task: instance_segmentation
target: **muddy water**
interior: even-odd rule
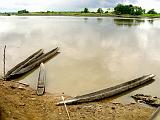
[[[22,60],[40,48],[43,48],[47,51],[59,46],[61,53],[57,56],[45,64],[47,75],[46,91],[53,93],[64,93],[72,96],[79,95],[94,91],[122,83],[140,76],[151,73],[157,75],[155,82],[130,92],[116,99],[122,101],[131,101],[130,95],[138,93],[151,94],[151,95],[159,96],[160,74],[160,19],[156,19],[152,20],[148,19],[124,19],[116,18],[76,17],[16,17],[12,16],[10,17],[0,17],[0,52],[1,67],[0,71],[2,75],[2,56],[3,46],[7,44],[7,56],[6,60],[7,64],[7,70],[8,70]],[[26,83],[30,85],[34,88],[36,88],[39,70],[37,69],[27,76],[20,78],[20,82]]]

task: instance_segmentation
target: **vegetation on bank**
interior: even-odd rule
[[[8,16],[12,15],[23,16],[82,16],[105,17],[111,16],[114,17],[130,17],[132,18],[139,17],[137,18],[146,17],[156,18],[160,17],[160,13],[158,13],[153,9],[152,9],[147,12],[146,11],[146,10],[138,6],[128,5],[118,4],[112,11],[109,9],[106,11],[105,12],[102,8],[98,8],[97,11],[93,12],[91,12],[88,8],[84,8],[84,10],[79,12],[60,12],[50,11],[34,12],[30,12],[25,9],[23,10],[19,10],[18,12],[10,13],[0,13],[1,16]]]
[[[118,4],[114,9],[114,13],[118,15],[124,14],[135,15],[141,15],[145,13],[145,9],[142,9],[141,7],[130,5],[126,5]]]

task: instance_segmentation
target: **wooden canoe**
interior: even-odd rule
[[[4,78],[8,79],[6,78],[9,78],[10,74],[11,74],[19,68],[23,66],[24,64],[29,63],[29,62],[43,54],[43,49],[41,49],[39,50],[27,58],[23,61],[18,64],[8,71],[4,77]],[[36,56],[36,57],[35,58],[35,56]]]
[[[45,68],[43,63],[41,63],[40,68],[38,80],[37,89],[37,95],[40,96],[44,94],[45,92],[45,85],[46,77]]]
[[[59,54],[58,50],[60,49],[58,47],[54,49],[45,54],[44,54],[42,50],[38,52],[35,53],[37,54],[33,54],[33,55],[29,57],[25,60],[12,69],[6,74],[5,79],[8,80],[13,79],[11,78],[16,78],[20,77],[26,73],[32,70],[37,67],[42,63],[46,62],[47,61],[58,54]],[[39,53],[40,52],[42,53]]]
[[[41,64],[41,63],[45,62],[51,58],[57,55],[58,53],[59,55],[58,49],[59,51],[58,47],[57,49],[55,49],[49,52],[49,54],[47,53],[39,57],[43,57],[41,58],[36,59],[33,63],[29,65],[24,68],[23,68],[19,71],[13,74],[11,74],[12,76],[15,75],[23,74],[30,71]]]
[[[114,95],[121,93],[136,87],[146,83],[152,80],[154,80],[152,79],[156,76],[152,74],[148,75],[146,75],[136,79],[120,84],[113,87],[112,87],[105,89],[95,92],[87,94],[81,96],[77,96],[73,98],[57,103],[57,105],[61,105],[64,104],[65,101],[65,104],[75,104],[87,102],[90,102],[102,99],[113,96]]]

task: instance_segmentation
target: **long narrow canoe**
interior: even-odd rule
[[[54,49],[51,51],[41,56],[39,57],[41,58],[36,59],[33,63],[29,65],[24,68],[23,68],[19,71],[16,73],[10,75],[16,75],[23,74],[30,71],[31,70],[40,65],[40,64],[45,62],[51,58],[57,55],[58,53],[59,55],[58,49],[59,51],[59,48],[55,48],[57,49]]]
[[[9,77],[11,73],[12,73],[25,64],[28,63],[34,59],[35,59],[41,55],[43,54],[43,49],[41,49],[39,50],[27,58],[23,61],[18,64],[10,70],[9,70],[5,76],[3,77],[8,78]],[[36,57],[35,58],[35,56],[36,56]]]
[[[40,68],[38,80],[37,89],[37,95],[40,96],[44,94],[45,92],[45,85],[46,77],[45,68],[43,63],[41,63]]]
[[[28,65],[33,63],[33,61],[37,60],[37,59],[43,55],[44,55],[43,50],[42,51],[38,53],[29,60],[27,61],[22,65],[14,71],[11,73],[14,74],[20,71],[20,70]]]
[[[136,79],[120,84],[113,87],[112,87],[105,89],[95,92],[87,94],[81,96],[77,96],[73,98],[57,103],[57,105],[61,105],[65,103],[66,104],[75,104],[87,102],[90,102],[102,99],[113,96],[114,95],[118,94],[131,89],[146,83],[152,80],[154,80],[152,79],[156,76],[152,74],[148,75],[146,75]]]
[[[38,53],[37,51],[35,55],[34,53],[31,57],[28,58],[24,61],[17,65],[16,69],[14,68],[15,69],[11,71],[13,72],[10,72],[4,77],[8,80],[12,78],[16,78],[19,77],[32,70],[38,66],[42,63],[46,62],[47,61],[58,54],[59,54],[58,50],[60,49],[58,47],[54,49],[45,54],[43,52],[42,50],[38,52],[42,52],[43,53]]]

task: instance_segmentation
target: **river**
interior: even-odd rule
[[[115,98],[116,101],[129,102],[134,100],[129,96],[138,93],[147,94],[160,97],[159,95],[160,75],[160,19],[128,19],[108,17],[66,17],[62,16],[42,17],[22,17],[11,16],[7,17],[0,17],[0,52],[1,67],[0,72],[2,76],[3,68],[3,49],[4,45],[7,45],[6,56],[6,69],[8,70],[34,52],[41,48],[43,48],[46,52],[56,47],[60,47],[60,54],[45,64],[47,81],[46,82],[46,91],[55,94],[64,94],[73,96],[80,95],[116,85],[150,73],[155,74],[155,81],[152,83],[119,96]],[[36,89],[39,68],[28,75],[17,80],[27,84]]]

